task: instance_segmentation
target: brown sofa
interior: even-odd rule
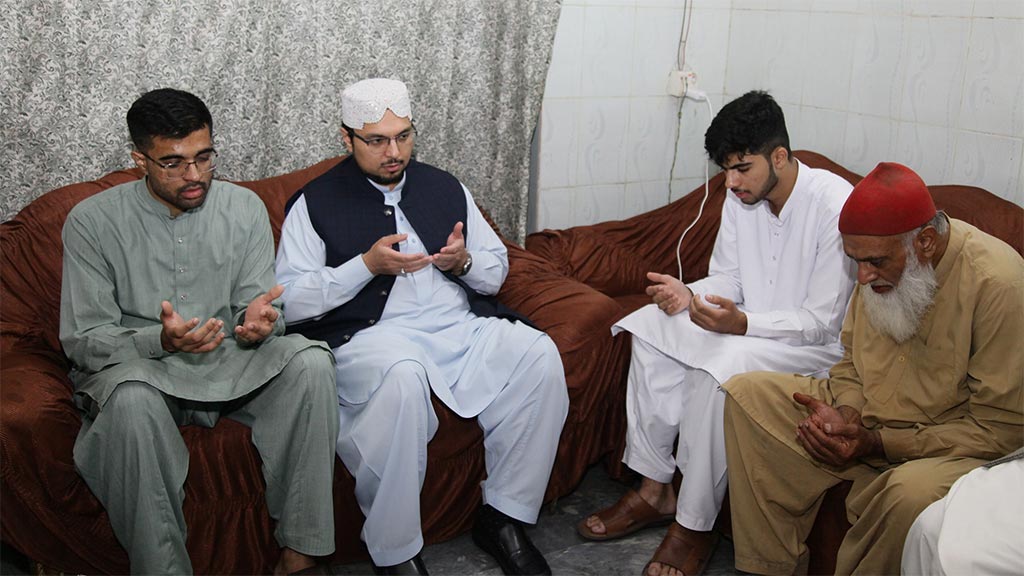
[[[547,230],[529,235],[526,240],[527,250],[551,263],[558,271],[595,289],[605,296],[605,305],[618,307],[617,316],[621,317],[650,302],[644,292],[646,271],[676,274],[678,270],[675,253],[680,234],[692,221],[703,196],[703,186],[687,196],[663,207],[622,221],[613,221],[561,230]],[[936,205],[951,216],[968,222],[1004,240],[1024,255],[1024,209],[979,188],[967,186],[929,186]],[[810,573],[815,574],[830,574],[834,572],[836,551],[849,526],[845,512],[845,499],[850,484],[844,483],[832,489],[826,496],[808,542],[810,550]],[[720,221],[721,208],[725,198],[724,176],[720,174],[710,181],[710,194],[701,221],[688,233],[681,249],[684,281],[693,281],[706,276],[712,247]],[[819,154],[796,150],[795,155],[808,166],[828,169],[855,184],[862,178]],[[616,364],[628,363],[628,345],[617,347],[622,357],[616,360]],[[624,377],[613,389],[620,391],[625,388]],[[728,523],[728,513],[720,519]],[[617,338],[627,339],[630,335],[624,334]]]
[[[58,340],[62,247],[60,230],[72,205],[110,186],[142,177],[137,169],[110,173],[99,180],[71,185],[42,195],[0,228],[0,526],[3,541],[48,568],[70,573],[127,573],[129,558],[114,538],[106,513],[75,470],[71,452],[81,421],[72,403],[72,387],[66,376],[69,366]],[[624,432],[623,389],[625,342],[609,338],[609,328],[620,307],[595,290],[560,274],[543,259],[509,242],[510,274],[498,298],[526,315],[555,340],[566,368],[571,404],[546,497],[550,499],[569,493],[579,482],[587,467],[616,450]],[[181,429],[191,456],[184,509],[188,530],[187,545],[196,573],[250,574],[270,572],[279,554],[266,508],[259,459],[249,440],[249,429],[229,419],[222,419],[213,430],[189,425]],[[469,528],[480,496],[479,483],[485,472],[480,427],[435,403],[441,427],[428,449],[428,470],[421,499],[424,536],[431,543],[455,536]],[[354,498],[354,480],[337,460],[334,487],[337,550],[332,560],[340,562],[367,557],[359,535],[364,520]],[[293,173],[241,184],[254,190],[267,204],[275,237],[279,236],[285,201],[304,184],[339,161],[337,157]]]
[[[66,375],[68,366],[57,337],[62,248],[59,234],[68,211],[77,202],[108,187],[141,177],[134,169],[48,192],[0,227],[0,513],[0,538],[48,568],[77,573],[126,573],[128,558],[114,538],[105,513],[73,468],[72,448],[80,423]],[[625,431],[624,393],[629,346],[628,335],[610,336],[612,322],[645,303],[643,273],[649,270],[674,271],[677,235],[694,218],[703,189],[668,205],[627,220],[530,235],[527,251],[509,242],[510,274],[498,298],[528,316],[551,336],[561,352],[569,389],[570,409],[546,497],[551,499],[571,492],[589,465],[602,460],[615,477],[624,476],[620,459]],[[258,458],[249,441],[248,429],[226,418],[214,428],[182,427],[191,458],[185,504],[189,551],[197,573],[257,573],[270,571],[278,555],[265,505]],[[438,404],[439,430],[428,450],[428,471],[421,499],[425,540],[435,543],[465,531],[472,521],[484,469],[481,433],[473,421],[461,419]],[[1024,248],[1024,211],[980,189],[965,187],[931,187],[940,207]],[[341,562],[366,557],[359,535],[363,520],[354,499],[352,478],[338,461],[333,488],[338,548],[333,560]],[[711,181],[711,196],[701,223],[691,231],[683,249],[687,281],[705,276],[725,192],[721,175]],[[268,207],[275,236],[279,235],[285,201],[294,191],[338,161],[336,157],[290,174],[242,184],[256,191]],[[814,531],[812,560],[823,574],[845,530],[841,492],[833,491]],[[814,153],[797,153],[808,165],[829,167],[853,182],[860,178]]]

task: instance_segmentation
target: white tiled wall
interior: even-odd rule
[[[784,107],[793,147],[818,151],[863,175],[881,161],[890,160],[910,165],[930,184],[956,183],[978,185],[1024,206],[1024,29],[1024,0],[694,0],[686,56],[716,112],[722,104],[752,89],[769,90]],[[564,0],[544,96],[531,230],[560,228],[628,217],[660,206],[702,184],[706,162],[702,138],[710,118],[706,104],[684,101],[678,121],[679,101],[665,94],[666,77],[675,64],[679,37],[684,23],[685,0]]]

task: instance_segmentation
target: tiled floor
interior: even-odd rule
[[[575,524],[585,515],[615,502],[625,489],[623,485],[610,479],[599,465],[589,471],[581,485],[575,492],[546,506],[542,511],[538,524],[529,530],[531,537],[544,554],[556,576],[567,575],[640,575],[664,535],[664,528],[650,529],[619,540],[602,543],[589,542],[576,535]],[[432,575],[500,575],[501,571],[493,560],[473,544],[468,533],[450,541],[426,547],[422,554],[425,564]],[[730,541],[721,539],[706,573],[712,576],[738,574],[733,567],[733,547]],[[20,575],[29,574],[28,568],[9,547],[4,546],[0,574]],[[369,562],[332,566],[334,574],[373,574]]]
[[[596,466],[590,470],[579,488],[571,494],[548,505],[543,509],[538,524],[528,530],[530,536],[549,562],[554,575],[598,575],[603,576],[640,575],[664,535],[664,528],[653,528],[619,540],[599,543],[584,540],[576,533],[575,525],[584,515],[614,503],[627,487],[610,479],[602,467]],[[468,533],[450,541],[426,547],[421,555],[431,575],[500,575],[501,571],[494,560],[473,544]],[[730,541],[722,538],[705,574],[713,576],[738,574],[733,567],[733,547]],[[368,563],[333,566],[334,574],[372,574],[372,569]]]

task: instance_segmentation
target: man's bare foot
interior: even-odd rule
[[[704,573],[718,540],[718,533],[710,531],[702,532],[692,530],[673,522],[670,526],[662,542],[645,568],[644,576],[697,576]]]
[[[280,557],[274,571],[274,576],[285,576],[315,565],[315,558],[302,554],[289,548],[282,548]]]
[[[646,576],[686,576],[684,573],[670,566],[661,564],[656,562],[651,562],[647,567]]]
[[[647,503],[661,514],[674,515],[676,506],[676,496],[671,483],[661,483],[648,478],[644,477],[637,492]],[[591,515],[586,520],[586,526],[595,534],[602,535],[606,533],[606,527],[600,518],[596,515]]]

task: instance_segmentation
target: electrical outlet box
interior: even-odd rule
[[[684,66],[684,70],[673,70],[669,73],[668,77],[666,90],[669,95],[676,97],[682,97],[688,92],[695,89],[697,84],[697,74],[688,66]]]
[[[669,95],[679,98],[683,97],[685,90],[685,81],[680,71],[674,70],[669,73],[667,80],[667,85],[666,90]]]

